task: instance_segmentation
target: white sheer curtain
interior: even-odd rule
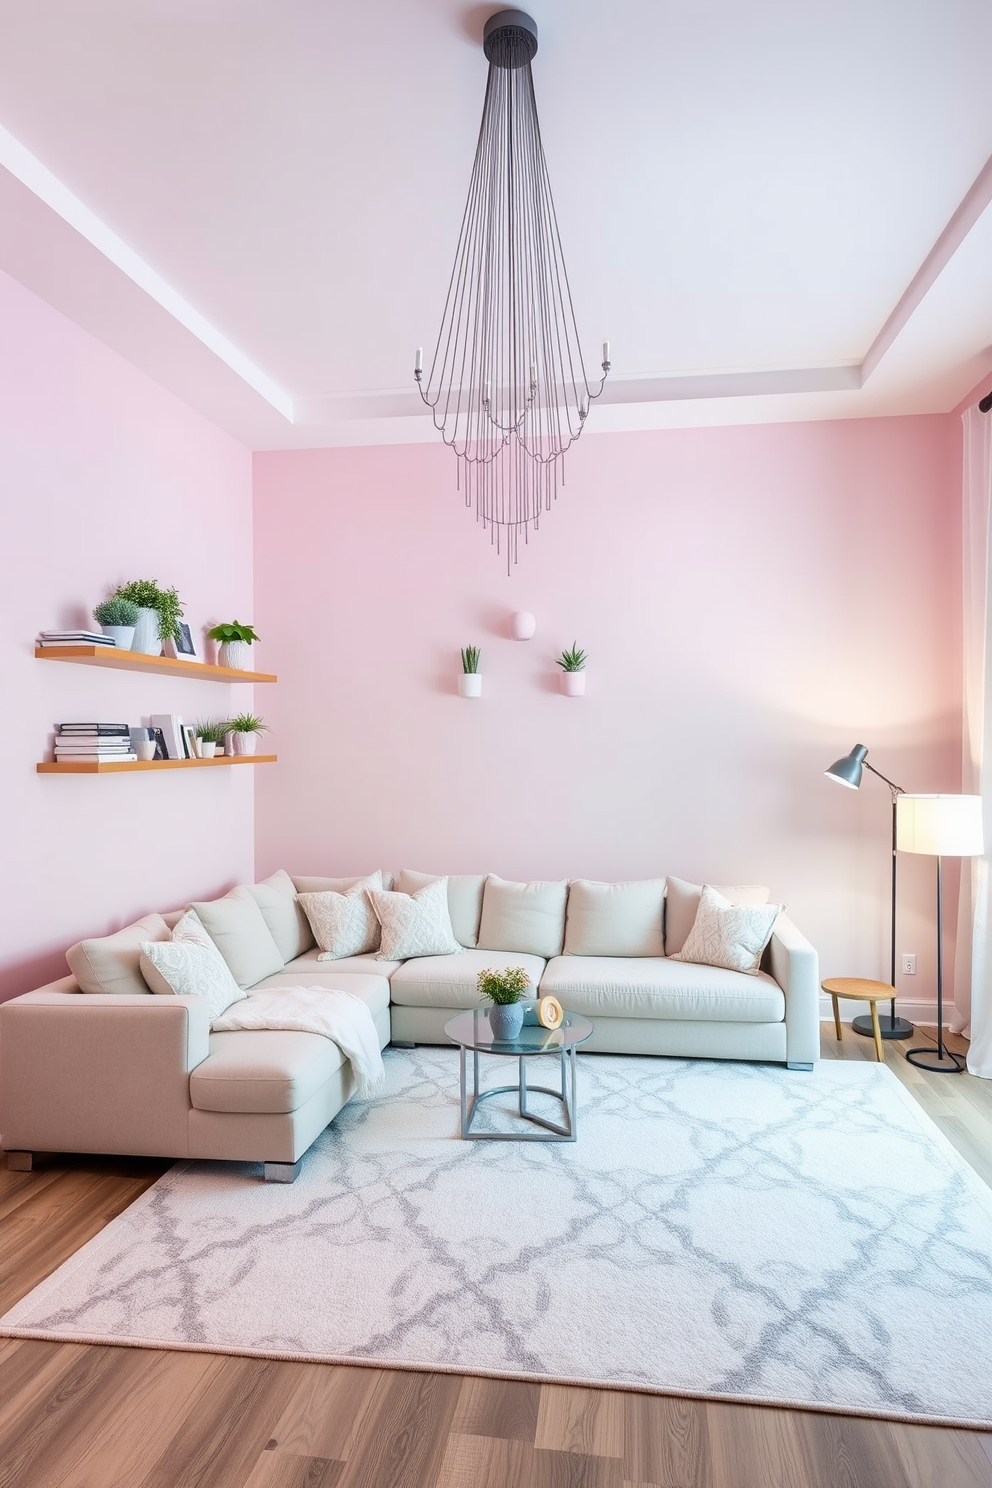
[[[963,792],[979,794],[983,797],[986,846],[992,845],[992,688],[987,671],[992,657],[992,414],[984,415],[973,405],[964,414],[962,591],[963,595]],[[992,1079],[992,901],[988,859],[962,860],[955,980],[955,1016],[950,1026],[972,1038],[967,1067],[972,1074]]]

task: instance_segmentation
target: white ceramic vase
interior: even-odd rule
[[[198,739],[196,742],[198,755],[202,758],[211,758],[215,757],[217,749],[217,742]]]
[[[460,696],[466,698],[479,698],[482,694],[482,675],[478,673],[463,673],[458,678],[458,688]]]
[[[135,633],[135,626],[119,626],[102,624],[101,629],[104,634],[113,640],[116,648],[127,651],[131,649]]]
[[[162,644],[159,629],[160,618],[158,610],[153,608],[140,608],[137,622],[134,628],[130,649],[134,652],[155,656],[162,655]]]
[[[231,742],[231,753],[235,755],[255,755],[257,745],[257,734],[253,732],[246,732],[234,731],[227,736]]]
[[[247,642],[234,640],[221,644],[219,654],[219,665],[238,670],[251,670],[251,645]]]
[[[565,695],[571,697],[584,696],[586,678],[584,670],[578,671],[562,671],[560,675],[561,692]]]

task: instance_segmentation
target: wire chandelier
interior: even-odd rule
[[[538,528],[542,510],[549,510],[564,479],[564,454],[581,433],[592,401],[602,393],[610,367],[610,343],[603,343],[602,379],[591,385],[583,361],[540,129],[531,66],[538,45],[537,24],[521,10],[502,10],[491,16],[485,25],[483,45],[489,68],[481,126],[449,288],[430,371],[424,382],[423,348],[417,350],[414,376],[437,429],[459,459],[458,485],[499,552],[505,550],[508,571],[517,560],[519,540]]]

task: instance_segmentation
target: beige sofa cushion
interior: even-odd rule
[[[292,881],[298,894],[331,892],[336,893],[345,893],[370,875],[358,875],[347,877],[299,876],[292,875]],[[390,890],[393,886],[393,875],[383,870],[377,870],[381,873],[382,885],[383,890]]]
[[[607,883],[579,879],[569,883],[564,954],[583,956],[647,957],[663,955],[664,879]]]
[[[332,962],[320,961],[320,950],[315,947],[285,965],[282,972],[257,985],[259,989],[272,985],[291,985],[294,977],[297,985],[337,985],[336,978],[344,985],[343,976],[357,974],[388,978],[400,965],[400,961],[381,961],[374,952],[338,959]]]
[[[452,928],[456,940],[465,948],[474,948],[477,944],[483,897],[486,880],[485,875],[450,875],[447,879],[448,905]],[[412,895],[444,875],[428,874],[402,869],[396,881],[396,891]]]
[[[550,961],[539,984],[541,995],[554,994],[568,1011],[580,1013],[594,1019],[607,1017],[724,1022],[765,1023],[785,1020],[785,998],[780,986],[766,973],[752,975],[663,958],[562,957]]]
[[[291,877],[282,869],[259,883],[241,886],[258,904],[266,924],[285,962],[292,960],[314,946],[315,942],[308,920],[302,908],[296,901],[296,888]]]
[[[343,1064],[344,1057],[335,1042],[317,1034],[280,1030],[243,1030],[210,1034],[210,1054],[190,1075],[190,1101],[195,1110],[221,1112],[281,1114],[296,1110],[312,1097]]]
[[[196,915],[228,965],[237,984],[244,990],[282,969],[285,961],[266,923],[259,905],[245,887],[239,887],[218,900],[193,902],[188,906]]]
[[[413,894],[368,890],[367,897],[380,924],[381,942],[377,955],[380,960],[404,960],[426,956],[457,954],[461,948],[453,934],[448,903],[446,878],[431,881]]]
[[[506,881],[491,873],[486,880],[478,941],[478,947],[491,950],[520,951],[544,958],[560,955],[563,946],[568,880],[524,882]]]
[[[251,993],[267,990],[303,987],[311,990],[322,988],[347,992],[365,1002],[374,1018],[389,1008],[390,988],[388,979],[381,971],[382,963],[377,962],[374,956],[368,956],[366,964],[367,974],[352,972],[341,974],[338,968],[342,963],[321,966],[319,975],[310,975],[286,969],[251,989]]]
[[[675,953],[675,959],[757,975],[762,954],[771,938],[776,921],[784,906],[777,904],[754,906],[731,905],[728,900],[709,885],[704,885],[694,923],[679,953]]]
[[[694,922],[701,897],[702,886],[668,876],[667,883],[665,922],[665,953],[669,956],[681,951]],[[722,886],[714,885],[718,893],[722,894],[732,905],[759,906],[767,903],[770,895],[769,887],[760,885],[740,885]]]
[[[436,1007],[462,1009],[485,1005],[477,990],[478,971],[491,967],[502,969],[522,965],[530,977],[533,989],[539,984],[545,963],[543,958],[518,952],[503,952],[479,949],[468,949],[454,955],[422,958],[406,961],[390,977],[391,1001],[395,1004],[417,1007]]]
[[[69,948],[65,957],[81,992],[95,994],[134,995],[150,993],[150,989],[140,971],[139,962],[142,942],[168,942],[171,938],[171,931],[162,915],[152,913],[108,936],[80,941]]]

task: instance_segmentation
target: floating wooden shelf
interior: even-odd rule
[[[123,762],[40,762],[36,767],[37,773],[79,774],[126,773],[130,772],[256,764],[276,762],[277,755],[229,755],[205,759]]]
[[[84,664],[113,669],[234,683],[270,683],[279,680],[275,674],[241,670],[205,663],[198,663],[93,645],[61,647],[35,647],[36,659]]]

